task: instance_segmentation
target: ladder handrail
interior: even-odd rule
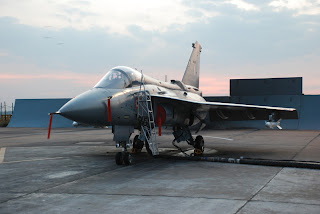
[[[148,144],[151,149],[153,155],[159,155],[157,140],[156,141],[155,122],[153,112],[153,110],[150,93],[145,87],[144,82],[144,77],[142,71],[141,72],[141,78],[140,89],[138,93],[138,112],[137,116],[140,121],[141,125],[141,128],[145,138],[146,139]]]

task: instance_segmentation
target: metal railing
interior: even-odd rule
[[[155,123],[152,104],[150,93],[151,92],[147,91],[144,84],[144,80],[143,75],[141,70],[141,78],[140,89],[138,93],[138,112],[137,116],[141,126],[141,129],[148,144],[150,149],[151,149],[153,155],[159,155],[158,145],[157,143],[155,127]]]

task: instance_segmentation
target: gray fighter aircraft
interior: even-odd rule
[[[173,127],[174,142],[178,142],[185,141],[194,147],[194,155],[202,155],[204,148],[204,142],[203,138],[200,134],[195,138],[192,137],[189,127],[195,125],[198,133],[205,125],[205,118],[210,111],[211,118],[218,120],[266,120],[266,125],[271,128],[280,127],[280,119],[298,119],[297,109],[290,108],[250,105],[229,103],[213,102],[206,102],[199,87],[200,55],[202,47],[198,42],[192,44],[193,49],[185,72],[182,81],[176,80],[171,80],[171,82],[165,82],[149,77],[134,69],[124,66],[120,66],[113,68],[91,89],[79,95],[68,102],[56,112],[51,114],[48,137],[50,137],[51,124],[53,114],[59,114],[78,123],[96,126],[112,126],[112,130],[117,147],[122,147],[122,152],[117,153],[115,159],[118,165],[124,164],[129,165],[132,161],[132,155],[126,150],[131,146],[133,147],[132,151],[139,152],[145,146],[149,154],[154,155],[159,154],[156,136],[156,126],[158,126],[158,135],[161,135],[161,126]],[[134,130],[138,129],[140,134],[135,136],[132,143],[130,137]]]

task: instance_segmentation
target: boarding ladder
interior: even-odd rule
[[[137,99],[138,105],[138,111],[137,118],[141,125],[141,129],[152,153],[154,155],[159,155],[158,145],[157,143],[155,127],[155,123],[152,104],[151,99],[150,92],[146,90],[144,83],[144,78],[141,70],[141,77],[140,90],[139,90]]]

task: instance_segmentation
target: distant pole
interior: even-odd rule
[[[5,122],[7,120],[6,111],[6,103],[4,102],[5,115]]]
[[[2,116],[2,101],[1,104],[1,112],[0,116]]]
[[[167,82],[167,75],[165,75],[165,82]]]

